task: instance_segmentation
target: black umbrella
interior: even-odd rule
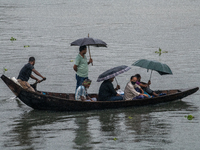
[[[114,77],[127,71],[131,69],[130,67],[123,65],[121,66],[115,67],[108,70],[99,75],[99,76],[97,80],[97,82],[101,82],[102,81],[107,80]],[[115,77],[116,83],[117,81]]]
[[[89,46],[103,47],[107,47],[107,44],[103,41],[99,39],[91,38],[90,39],[89,35],[88,33],[88,37],[84,38],[82,38],[78,39],[71,43],[71,46],[85,46],[83,45],[88,46],[89,54],[89,55],[91,59],[91,55]]]
[[[85,46],[83,45],[90,46],[103,47],[107,47],[107,44],[103,41],[102,40],[88,37],[84,38],[82,38],[78,39],[71,43],[71,46]]]

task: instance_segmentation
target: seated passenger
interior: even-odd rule
[[[92,81],[89,79],[85,79],[82,84],[82,85],[79,86],[76,90],[75,96],[75,100],[80,101],[96,101],[96,98],[90,98],[87,93],[87,89],[89,88]]]
[[[140,81],[141,79],[141,78],[140,74],[136,74],[135,76],[137,77],[137,81],[136,84],[137,84],[145,91],[150,95],[152,95],[156,97],[158,97],[158,94],[157,94],[152,90],[149,88],[149,86],[151,83],[150,79],[148,82],[149,83],[144,83]]]
[[[114,79],[114,78],[114,77],[107,80],[104,81],[101,85],[99,89],[99,93],[98,98],[99,101],[114,101],[123,100],[123,97],[116,92],[116,90],[120,89],[120,87],[118,84],[117,86],[114,90],[114,88],[112,83]]]
[[[144,94],[143,95],[143,91],[142,88],[138,85],[136,84],[137,80],[137,77],[136,76],[132,76],[130,79],[130,80],[127,84],[124,91],[124,100],[131,100],[138,99],[142,99],[146,97],[148,98],[148,95]],[[141,93],[137,91],[136,92],[136,88],[139,88],[140,89]]]

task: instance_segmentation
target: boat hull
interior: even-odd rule
[[[92,110],[107,109],[111,109],[127,107],[138,106],[151,105],[161,103],[168,102],[176,100],[181,99],[196,92],[199,88],[197,87],[189,89],[179,90],[164,90],[164,91],[167,95],[162,96],[153,98],[141,99],[136,100],[120,101],[113,101],[115,102],[105,101],[90,102],[76,101],[74,99],[74,94],[59,93],[45,92],[34,92],[25,90],[8,78],[6,76],[2,75],[1,77],[4,82],[19,99],[28,106],[34,109],[43,110],[64,111],[77,111]],[[90,96],[97,96],[97,94],[93,94]]]

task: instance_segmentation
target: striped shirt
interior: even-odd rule
[[[87,93],[87,92],[86,88],[82,85],[80,85],[77,89],[75,93],[75,100],[81,101],[81,96],[85,98],[83,99],[86,99]]]

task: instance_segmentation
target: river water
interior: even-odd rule
[[[136,61],[143,58],[160,61],[169,65],[174,75],[162,76],[153,71],[151,88],[156,89],[166,89],[187,88],[200,86],[199,78],[200,70],[199,64],[200,48],[200,1],[196,0],[145,0],[141,1],[137,0],[129,0],[125,1],[119,0],[103,0],[99,1],[95,0],[45,0],[41,1],[37,0],[20,0],[16,1],[10,0],[0,0],[0,69],[4,67],[9,70],[4,74],[10,77],[17,77],[20,69],[28,60],[29,56],[34,56],[36,60],[35,68],[48,79],[37,86],[39,90],[59,92],[74,92],[75,88],[75,73],[72,68],[79,48],[75,46],[71,47],[70,43],[79,38],[86,37],[89,32],[90,37],[98,38],[103,40],[108,44],[108,48],[104,48],[90,47],[94,65],[89,67],[89,77],[93,81],[88,93],[97,93],[100,83],[96,82],[98,75],[110,68],[121,65],[127,65],[131,67],[131,70],[118,76],[117,79],[123,90],[131,75],[139,72],[142,76],[143,81],[148,81],[150,73],[144,69],[130,65]],[[78,149],[82,150],[105,149],[146,149],[150,150],[157,149],[199,149],[200,145],[200,121],[200,93],[199,91],[192,95],[178,101],[162,104],[150,106],[132,108],[97,111],[75,112],[58,112],[38,111],[32,109],[20,102],[2,81],[0,81],[0,149],[9,150],[15,149],[22,150],[33,150]],[[159,56],[155,53],[159,48],[168,52]],[[192,120],[187,120],[186,115],[192,115],[196,118]],[[15,41],[10,41],[11,36],[17,39]],[[35,82],[30,79],[30,83]],[[116,86],[116,82],[112,83]]]

